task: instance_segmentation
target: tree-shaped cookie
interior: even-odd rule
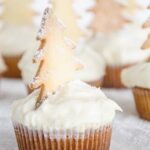
[[[53,0],[51,1],[53,6],[55,15],[65,24],[66,30],[65,32],[66,36],[70,37],[70,38],[76,42],[78,42],[82,35],[82,33],[78,25],[77,24],[77,19],[75,13],[73,9],[73,0]]]
[[[81,66],[75,61],[74,57],[74,53],[73,49],[75,45],[74,45],[72,41],[68,39],[65,35],[64,28],[63,24],[57,18],[51,8],[52,7],[49,7],[45,9],[43,18],[42,20],[41,27],[38,34],[37,39],[40,40],[40,46],[36,53],[34,57],[34,61],[35,63],[39,63],[39,68],[35,77],[32,83],[31,84],[31,88],[34,89],[40,88],[40,93],[37,102],[37,108],[41,103],[42,101],[46,99],[50,92],[51,93],[52,93],[56,91],[58,87],[69,81],[73,79],[75,71]]]
[[[97,4],[95,6],[91,11],[93,11],[95,15],[94,19],[93,20],[90,28],[95,32],[106,32],[106,33],[120,29],[124,24],[128,22],[128,21],[123,15],[123,11],[125,10],[125,6],[121,5],[121,4],[114,0],[97,0]]]
[[[142,49],[149,49],[150,47],[150,34],[149,34],[147,39],[144,43],[142,47]],[[150,16],[146,21],[143,26],[143,28],[150,28]],[[149,4],[148,9],[150,9],[150,5]]]
[[[2,0],[0,0],[0,19],[1,19],[4,12],[4,1]],[[2,20],[0,20],[0,28],[1,28],[3,24]]]
[[[30,23],[32,22],[32,18],[33,14],[32,9],[30,7],[31,2],[32,4],[32,0],[4,0],[4,7],[5,5],[4,13],[2,17],[2,20],[7,23],[15,24],[19,24]]]

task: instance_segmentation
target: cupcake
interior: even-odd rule
[[[78,4],[73,7],[72,6],[70,2],[71,1],[67,1],[67,0],[63,2],[63,5],[61,4],[62,7],[59,7],[59,2],[54,0],[51,4],[53,8],[55,11],[55,15],[59,17],[61,21],[65,23],[66,28],[65,35],[70,37],[71,39],[76,41],[77,42],[77,46],[75,54],[78,60],[82,63],[83,67],[83,69],[78,71],[75,76],[76,79],[79,79],[88,83],[93,86],[99,87],[102,83],[103,78],[105,71],[105,64],[103,58],[97,55],[99,54],[91,48],[88,40],[90,36],[90,31],[87,27],[90,21],[89,16],[85,20],[84,12],[82,15],[84,16],[79,15],[79,10],[83,9],[76,10],[78,5],[79,7],[79,2],[74,4]],[[32,63],[32,59],[34,54],[34,50],[30,50],[25,53],[22,58],[18,65],[21,71],[23,81],[27,87],[29,93],[33,92],[32,91],[28,86],[28,85],[36,74],[38,68],[38,64],[34,64]],[[69,9],[67,11],[68,13],[64,10],[67,5]],[[74,13],[78,14],[79,18],[77,19]],[[71,24],[68,20],[73,20]],[[83,33],[87,35],[88,36],[83,36],[82,32]],[[89,21],[84,21],[88,19]],[[89,7],[85,9],[87,10]],[[69,16],[67,15],[70,14]]]
[[[127,69],[123,70],[122,75],[122,80],[125,86],[132,88],[137,109],[141,118],[148,120],[150,120],[150,82],[149,78],[150,70],[150,59],[148,59],[147,62],[143,63],[140,64]],[[142,49],[148,49],[146,50],[150,51],[150,37],[149,35],[147,39],[144,43],[142,47]],[[149,20],[148,18],[148,21],[145,22],[143,27],[145,28],[150,27]]]
[[[75,149],[80,150],[84,149],[95,150],[108,150],[109,148],[112,131],[112,121],[115,115],[115,110],[120,110],[120,108],[113,102],[107,98],[100,90],[90,86],[80,81],[73,81],[59,88],[55,95],[51,95],[39,108],[35,110],[36,99],[40,91],[36,91],[27,97],[21,100],[17,101],[13,104],[12,115],[13,122],[16,136],[18,144],[19,150],[29,150],[33,149],[35,150],[42,149],[47,150],[52,148],[52,146],[55,150],[62,149],[62,150],[69,149],[67,150]]]
[[[37,39],[40,39],[40,46],[33,58],[34,62],[39,64],[37,73],[30,85],[34,91],[30,95],[23,99],[15,102],[12,107],[12,119],[13,123],[19,150],[30,150],[32,149],[37,150],[41,149],[70,150],[75,149],[79,150],[86,149],[90,150],[94,149],[103,150],[109,150],[112,128],[112,122],[115,116],[115,110],[122,110],[118,105],[109,99],[98,89],[78,80],[74,80],[74,74],[80,67],[79,63],[74,58],[74,54],[72,44],[64,39],[66,38],[62,21],[55,16],[52,8],[48,6],[45,10],[40,30]]]
[[[97,31],[95,35],[95,37],[91,38],[91,44],[94,49],[100,54],[98,55],[102,55],[105,61],[107,66],[106,69],[106,74],[104,77],[103,86],[107,88],[124,88],[124,87],[121,81],[121,72],[123,69],[138,63],[145,61],[150,56],[150,52],[142,52],[141,50],[141,46],[146,39],[149,32],[149,29],[146,30],[142,28],[142,25],[145,20],[150,13],[146,8],[147,2],[143,2],[135,1],[136,2],[132,7],[131,3],[128,7],[128,3],[118,1],[118,4],[121,3],[121,6],[125,6],[126,10],[124,8],[121,14],[130,22],[124,22],[124,24],[119,24],[119,20],[117,25],[123,25],[117,28],[113,28],[108,24],[111,27],[104,26],[106,30],[102,30],[102,24],[100,29],[97,27],[95,22],[93,23],[94,27],[93,28]],[[107,18],[107,14],[104,19],[105,19],[107,23],[111,21],[116,17],[121,21],[119,16],[115,16],[111,18]],[[94,14],[97,16],[98,18],[98,14]],[[99,16],[99,20],[101,19]],[[97,30],[94,28],[98,28]],[[108,31],[110,32],[105,32]]]
[[[0,53],[0,78],[7,69],[6,65]]]
[[[134,95],[136,107],[139,114],[141,118],[143,118],[147,120],[150,120],[150,81],[149,77],[150,71],[150,63],[148,62],[146,63],[138,64],[138,65],[128,68],[124,70],[123,69],[122,76],[122,80],[123,84],[127,87],[132,88],[133,93]]]
[[[3,1],[3,5],[1,5],[2,12],[1,19],[0,43],[0,47],[6,64],[8,68],[4,75],[6,77],[12,77],[16,78],[20,77],[20,72],[17,66],[18,63],[22,55],[26,50],[34,48],[34,43],[37,30],[38,22],[40,21],[41,15],[40,13],[45,9],[43,7],[48,0],[42,1],[44,0],[41,0],[41,5],[40,9],[37,8],[37,4],[38,2],[39,4],[40,0],[36,0],[28,1],[24,0],[20,1],[16,0],[10,1],[6,0],[8,1]],[[27,43],[29,44],[24,44]]]

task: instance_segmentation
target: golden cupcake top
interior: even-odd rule
[[[81,66],[75,61],[73,48],[75,48],[75,47],[74,43],[65,35],[64,25],[63,27],[62,21],[59,20],[55,15],[55,9],[54,11],[49,7],[45,9],[41,25],[41,27],[38,34],[37,39],[40,40],[40,44],[39,48],[36,53],[33,60],[35,63],[39,63],[39,68],[35,77],[32,83],[31,84],[31,88],[34,89],[40,88],[40,93],[37,102],[37,106],[47,97],[49,93],[55,92],[58,88],[60,86],[67,82],[71,81],[73,79],[75,71]]]

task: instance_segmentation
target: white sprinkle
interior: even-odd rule
[[[33,58],[33,59],[36,63],[42,60],[43,60],[44,56],[43,51],[43,49],[39,49],[41,50],[37,50]]]

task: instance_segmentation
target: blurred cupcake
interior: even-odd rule
[[[90,86],[80,81],[73,81],[59,88],[54,95],[52,94],[47,100],[43,102],[41,106],[35,110],[36,98],[38,97],[39,91],[36,91],[27,97],[14,103],[12,109],[12,118],[18,144],[19,150],[30,150],[32,149],[37,150],[43,148],[44,150],[49,149],[52,147],[56,150],[61,149],[65,150],[66,148],[69,150],[75,149],[79,150],[86,149],[90,150],[94,149],[103,150],[108,150],[110,145],[110,141],[112,132],[112,122],[115,116],[115,110],[121,110],[119,106],[112,101],[107,98],[100,90]]]
[[[0,78],[7,69],[7,67],[0,53]]]
[[[150,56],[150,52],[142,52],[141,50],[141,46],[147,37],[149,31],[148,29],[146,30],[141,27],[143,23],[150,13],[150,11],[146,10],[147,2],[139,2],[138,0],[134,2],[136,3],[131,4],[126,1],[117,1],[117,2],[119,6],[114,8],[118,9],[118,12],[120,9],[120,16],[122,13],[122,17],[117,15],[112,11],[114,15],[111,19],[110,16],[112,15],[106,15],[104,19],[109,27],[107,26],[103,26],[103,24],[98,28],[96,22],[93,22],[94,27],[93,28],[98,32],[95,32],[95,37],[91,38],[91,44],[98,53],[103,56],[107,66],[106,69],[106,74],[104,78],[103,86],[107,88],[123,88],[124,86],[122,85],[121,78],[120,74],[123,69],[135,64],[138,63],[145,61]],[[97,18],[97,19],[101,17],[102,17],[102,13],[98,13],[98,9],[95,14]],[[114,19],[117,19],[118,24],[113,24]],[[125,18],[130,21],[126,22],[125,23]],[[111,22],[112,20],[112,26],[107,22]],[[106,14],[103,14],[103,18],[104,16]],[[105,7],[108,5],[104,5]],[[101,7],[103,6],[98,6]],[[123,8],[124,5],[124,10]]]
[[[131,26],[126,26],[124,29],[120,30],[120,32],[112,34],[112,36],[106,37],[105,38],[103,37],[105,40],[105,45],[99,52],[103,57],[105,61],[107,66],[106,69],[106,74],[104,77],[103,85],[104,87],[119,88],[123,88],[124,86],[122,85],[121,78],[121,72],[123,69],[133,65],[147,60],[150,56],[150,51],[143,51],[141,50],[141,46],[146,39],[149,31],[138,27],[137,25],[129,25]],[[97,41],[98,42],[97,44],[101,43],[98,41]],[[108,44],[106,44],[107,43],[108,41]]]
[[[44,9],[45,4],[47,0],[43,1],[44,0],[40,0],[28,1],[24,0],[20,1],[16,0],[11,1],[7,0],[3,1],[3,5],[1,5],[2,12],[1,19],[0,43],[0,48],[5,61],[7,66],[8,66],[8,69],[4,75],[4,76],[9,77],[13,77],[17,78],[20,77],[20,72],[17,66],[17,64],[19,61],[21,57],[25,50],[32,49],[35,42],[35,38],[37,30],[38,23],[40,20],[41,14],[40,14]],[[39,6],[40,9],[37,8],[37,3],[39,3],[40,7]]]
[[[150,56],[147,60],[147,62],[143,63],[140,64],[127,69],[123,70],[122,75],[122,80],[125,86],[132,88],[136,104],[137,109],[141,118],[145,119],[150,121],[150,81],[149,77],[150,73]],[[142,46],[142,49],[147,49],[145,50],[150,51],[150,37],[149,34],[147,39]],[[143,24],[144,29],[150,27],[149,20],[150,22],[150,18]]]
[[[147,63],[143,63],[129,68],[124,70],[123,69],[122,76],[122,81],[124,85],[130,88],[132,88],[135,100],[137,110],[141,118],[148,120],[150,120],[150,77],[149,79],[150,73],[150,64],[148,61]]]

